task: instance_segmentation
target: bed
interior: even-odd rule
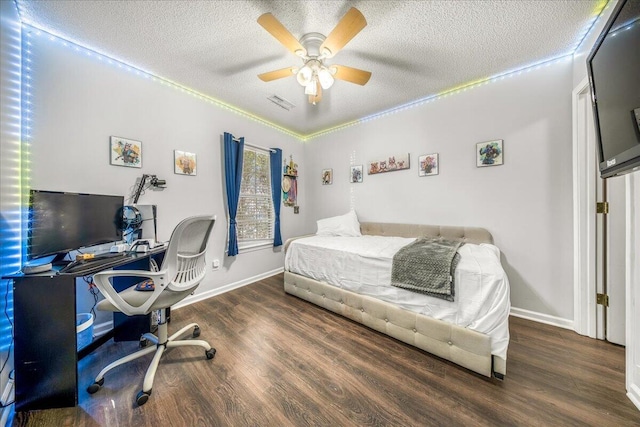
[[[503,380],[506,373],[506,357],[509,340],[508,321],[510,306],[508,280],[500,263],[500,253],[488,231],[480,228],[382,223],[360,223],[356,222],[358,229],[357,235],[312,235],[293,238],[285,241],[285,261],[284,288],[286,292],[485,376]],[[456,289],[453,302],[389,285],[393,255],[401,248],[420,237],[435,238],[465,242],[458,250],[460,257],[455,273]]]

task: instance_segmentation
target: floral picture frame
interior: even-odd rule
[[[363,181],[363,165],[354,165],[350,167],[350,182],[353,183],[362,183]]]

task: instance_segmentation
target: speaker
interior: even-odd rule
[[[44,263],[46,264],[34,265],[24,265],[22,268],[22,273],[26,275],[31,274],[36,274],[49,271],[53,268],[51,263]]]

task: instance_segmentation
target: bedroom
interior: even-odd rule
[[[586,75],[584,59],[607,17],[597,22],[577,54],[535,70],[531,70],[391,114],[321,135],[302,143],[298,138],[170,87],[146,80],[68,48],[58,41],[34,36],[34,142],[45,137],[49,144],[31,146],[29,179],[32,186],[55,190],[125,194],[142,173],[156,174],[168,182],[166,190],[144,194],[141,202],[158,205],[159,237],[167,239],[173,226],[182,218],[198,213],[214,213],[225,219],[220,135],[226,131],[257,145],[281,148],[285,157],[293,156],[300,170],[299,215],[283,205],[281,212],[283,238],[314,232],[316,219],[342,214],[353,206],[363,220],[400,223],[481,226],[490,230],[504,255],[502,262],[510,280],[512,313],[571,330],[574,324],[573,173],[571,92]],[[220,270],[210,270],[196,297],[204,299],[283,271],[283,252],[262,249],[240,254],[236,259],[225,256],[226,228],[222,220],[215,226],[208,257],[222,261]],[[114,135],[141,140],[145,150],[142,170],[118,168],[106,162],[108,137]],[[349,167],[383,156],[411,153],[411,169],[382,175],[364,175],[362,184],[349,184]],[[475,168],[475,143],[494,139],[504,140],[505,162],[500,167]],[[198,176],[176,176],[167,158],[175,150],[194,151],[198,156]],[[417,157],[429,153],[440,153],[441,170],[438,176],[418,177]],[[3,134],[3,187],[18,177],[5,152],[13,150]],[[267,46],[286,60],[292,58],[254,22],[257,15],[248,20]],[[19,20],[14,2],[3,2],[3,32],[5,19]],[[333,185],[321,185],[320,171],[333,168]],[[14,202],[3,188],[3,207]],[[268,69],[251,68],[252,77]],[[631,192],[626,201],[633,203],[637,198]],[[2,372],[3,389],[8,377]],[[639,384],[637,374],[630,384]],[[127,62],[137,66],[136,57]]]

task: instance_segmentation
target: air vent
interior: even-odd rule
[[[289,111],[296,106],[295,105],[288,101],[276,95],[271,96],[267,98],[269,100],[280,107],[288,111]]]

